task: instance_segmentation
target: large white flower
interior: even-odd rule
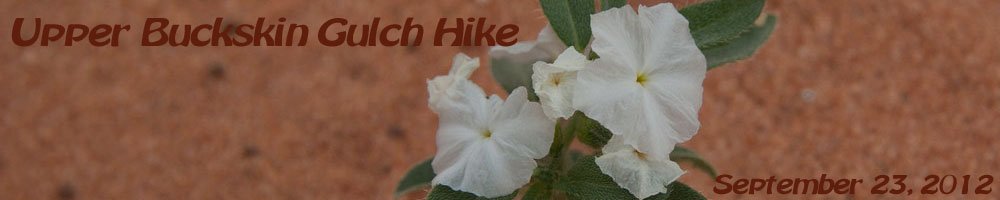
[[[536,164],[535,160],[544,157],[548,152],[554,137],[553,133],[555,122],[545,117],[538,103],[528,102],[526,89],[522,87],[515,89],[505,102],[495,95],[486,98],[481,89],[466,80],[458,84],[456,91],[461,92],[453,101],[441,101],[442,109],[437,111],[440,121],[436,139],[438,149],[431,165],[436,175],[431,184],[447,185],[456,190],[468,192],[487,198],[497,197],[509,194],[528,183]]]
[[[533,73],[532,77],[534,90],[538,97],[546,115],[553,120],[560,118],[569,118],[575,110],[572,106],[572,90],[576,82],[577,72],[582,69],[588,62],[587,58],[572,48],[566,48],[551,65],[542,61],[536,62],[533,66]]]
[[[476,89],[480,88],[467,80],[473,72],[480,66],[479,58],[472,58],[462,53],[458,53],[453,59],[452,67],[447,75],[439,76],[427,81],[429,96],[428,104],[431,109],[436,112],[444,108],[441,106],[445,106],[442,101],[456,100],[459,94],[464,94],[459,91],[462,89],[472,89],[467,84],[472,84]],[[479,89],[481,94],[483,92]]]
[[[706,59],[697,47],[688,28],[688,22],[670,3],[650,7],[640,6],[637,13],[629,7],[616,8],[592,15],[591,25],[595,38],[591,48],[601,57],[578,73],[573,102],[574,107],[601,123],[624,142],[650,157],[660,160],[667,160],[674,145],[688,140],[696,133],[700,126],[697,116],[702,102],[702,83],[706,73]]]
[[[661,160],[650,157],[625,144],[621,136],[613,136],[611,140],[604,146],[602,150],[604,154],[595,160],[602,173],[609,175],[619,186],[624,188],[634,195],[640,200],[659,193],[666,192],[666,186],[673,182],[685,173],[675,162],[668,160]]]

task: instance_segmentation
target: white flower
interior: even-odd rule
[[[468,192],[484,197],[491,198],[510,194],[519,188],[528,183],[536,165],[535,159],[543,158],[548,152],[554,137],[553,133],[555,122],[546,118],[538,103],[528,102],[526,89],[522,87],[515,89],[505,102],[495,95],[485,98],[481,89],[467,81],[458,84],[459,88],[455,91],[462,92],[452,101],[441,101],[442,107],[438,112],[440,121],[436,139],[437,151],[432,163],[433,170],[437,174],[431,183],[446,185],[456,190]]]
[[[427,80],[429,96],[428,104],[431,109],[436,112],[441,109],[443,99],[444,100],[451,100],[461,93],[457,89],[461,89],[460,85],[464,84],[473,84],[467,80],[472,73],[479,67],[479,58],[471,58],[463,53],[459,53],[454,57],[451,69],[447,75],[442,76],[438,76],[431,80]],[[464,89],[469,89],[467,85]],[[477,88],[479,86],[472,85]],[[479,89],[481,94],[483,92]]]
[[[666,192],[666,186],[673,182],[685,173],[675,162],[668,160],[661,160],[650,157],[625,144],[621,136],[613,136],[602,150],[604,154],[594,160],[603,173],[609,175],[620,187],[624,188],[637,197],[635,198],[643,199],[656,194]]]
[[[534,63],[532,77],[534,90],[538,97],[546,115],[551,119],[563,118],[567,119],[572,115],[575,110],[572,106],[572,90],[576,82],[577,71],[581,70],[588,62],[587,58],[572,48],[566,48],[551,65],[541,61]]]
[[[702,83],[707,70],[705,57],[696,46],[689,30],[687,21],[670,3],[650,7],[640,6],[637,13],[629,7],[616,8],[592,15],[591,24],[595,39],[591,47],[600,57],[578,73],[573,102],[574,107],[602,124],[625,143],[657,160],[667,160],[675,144],[689,140],[699,130],[698,112],[702,103]]]

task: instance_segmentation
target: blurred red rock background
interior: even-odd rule
[[[402,23],[409,16],[427,28],[443,17],[486,17],[491,24],[517,24],[521,41],[532,40],[546,22],[536,0],[342,1],[234,1],[160,0],[104,1],[0,0],[0,20],[0,113],[0,199],[390,199],[398,179],[412,165],[434,154],[435,115],[426,108],[425,80],[447,72],[453,55],[460,52],[485,58],[488,47],[434,47],[426,32],[421,47],[324,47],[312,38],[306,47],[140,47],[141,26],[146,17],[165,17],[173,23],[202,24],[221,16],[235,23],[253,23],[257,17],[287,17],[290,23],[308,24],[313,29],[329,18],[342,17],[360,25],[380,16],[384,22]],[[779,28],[754,58],[710,71],[705,82],[705,99],[701,112],[702,130],[686,145],[700,152],[723,173],[742,178],[813,178],[825,173],[833,177],[866,179],[856,195],[806,196],[773,196],[719,195],[712,193],[713,180],[695,169],[681,179],[714,199],[859,199],[912,197],[868,194],[876,175],[908,174],[907,185],[914,189],[924,186],[924,175],[1000,175],[1000,23],[1000,1],[986,0],[943,1],[927,0],[899,1],[817,1],[769,0],[765,12],[779,15]],[[134,29],[123,35],[121,47],[72,46],[18,47],[8,40],[15,17],[40,18],[50,23],[131,24]],[[491,79],[486,63],[472,78],[491,93],[504,93]],[[1000,199],[1000,185],[994,183],[992,195],[938,195],[919,197],[929,199]],[[629,1],[633,4],[654,5],[659,1]],[[697,1],[672,1],[680,7]]]

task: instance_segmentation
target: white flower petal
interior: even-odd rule
[[[559,53],[567,47],[556,35],[550,25],[546,25],[539,33],[535,41],[519,42],[511,46],[496,46],[492,48],[489,53],[493,59],[506,59],[514,63],[521,65],[529,65],[537,61],[553,61]]]
[[[639,15],[642,27],[647,27],[645,42],[652,45],[646,45],[643,57],[643,61],[646,65],[640,66],[648,69],[646,70],[651,73],[691,73],[700,72],[703,78],[707,67],[706,61],[703,55],[695,43],[689,29],[689,23],[669,2],[651,7],[639,6]],[[687,77],[698,77],[696,73]],[[700,83],[702,80],[696,80]]]
[[[572,48],[566,48],[557,58],[552,65],[557,68],[567,71],[574,71],[582,69],[588,62],[587,57]]]
[[[437,155],[432,163],[436,175],[431,183],[435,185],[440,184],[447,185],[456,190],[472,193],[483,197],[492,198],[510,194],[530,181],[531,174],[537,165],[533,159],[505,153],[499,143],[484,140],[480,140],[467,146],[453,165],[445,167],[440,167]]]
[[[706,71],[706,64],[704,56],[697,47],[688,29],[688,22],[668,3],[651,7],[639,6],[639,14],[627,7],[612,9],[593,15],[591,20],[595,39],[592,49],[601,56],[578,73],[573,103],[574,107],[599,122],[627,144],[658,160],[668,160],[673,145],[690,139],[700,127],[697,116],[702,100],[702,84]]]
[[[473,108],[478,109],[482,109],[479,101],[482,101],[485,97],[484,91],[477,85],[466,79],[457,79],[450,81],[450,85],[440,89],[441,88],[434,85],[435,80],[445,78],[451,78],[444,76],[440,76],[428,82],[428,89],[432,100],[429,100],[429,106],[431,110],[440,115],[444,113],[453,112],[458,112],[454,115],[463,116],[468,115],[463,113],[473,112]],[[435,94],[439,96],[435,99]]]
[[[466,79],[468,79],[470,76],[480,65],[479,58],[471,58],[463,53],[458,53],[453,59],[452,67],[449,72],[449,75],[454,76],[460,77]]]
[[[568,48],[551,64],[540,62],[536,62],[533,66],[533,73],[532,78],[534,91],[538,96],[545,113],[550,119],[569,118],[575,111],[572,104],[573,90],[576,84],[577,72],[583,68],[588,62],[587,58],[572,48]]]
[[[685,173],[675,162],[668,160],[658,160],[640,153],[629,145],[625,144],[621,137],[615,136],[609,142],[602,150],[605,154],[597,158],[595,161],[603,173],[608,175],[620,186],[627,190],[638,198],[643,199],[656,194],[667,191],[666,186],[673,182]]]
[[[647,112],[647,118],[654,130],[667,130],[669,138],[676,143],[680,143],[688,140],[696,134],[700,126],[698,119],[698,113],[702,103],[702,98],[703,88],[700,84],[702,80],[692,81],[684,80],[685,77],[670,77],[664,78],[650,77],[650,83],[646,86],[647,91],[646,96],[648,104],[647,108],[654,112]],[[631,144],[637,144],[632,142],[625,142]],[[644,138],[640,135],[638,139]]]
[[[471,94],[466,91],[458,91],[461,90],[477,90],[480,97],[484,96],[481,88],[469,82],[473,87],[469,87],[469,85],[462,85],[463,81],[467,82],[470,75],[478,68],[480,63],[478,58],[469,58],[466,54],[458,53],[453,60],[452,67],[447,75],[439,76],[427,81],[429,94],[428,105],[433,111],[438,112],[441,106],[441,101],[446,100],[455,100],[459,95],[466,94]]]
[[[642,65],[641,61],[646,49],[648,39],[647,31],[643,31],[637,15],[631,7],[621,7],[619,8],[614,8],[592,15],[591,20],[591,26],[593,34],[595,38],[591,47],[603,60],[610,60],[624,67],[635,69]]]
[[[555,122],[547,118],[542,111],[541,107],[538,103],[532,102],[528,102],[526,89],[523,87],[516,88],[495,114],[491,120],[493,133],[492,137],[498,142],[508,148],[511,153],[516,152],[523,156],[539,159],[546,155],[554,138],[554,132]]]

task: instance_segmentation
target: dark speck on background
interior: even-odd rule
[[[253,158],[259,155],[260,153],[259,148],[254,145],[247,145],[245,146],[244,146],[242,154],[244,158]]]
[[[224,68],[223,64],[219,63],[214,63],[210,65],[209,72],[208,71],[210,77],[217,79],[224,79],[226,74],[225,68]]]
[[[397,124],[393,124],[388,128],[387,133],[389,136],[395,139],[401,138],[405,136],[405,132],[402,127],[401,127]]]
[[[76,196],[74,187],[70,184],[63,184],[63,185],[59,187],[57,191],[57,195],[58,199],[63,200],[70,200],[75,199],[75,195]]]
[[[376,78],[373,72],[369,70],[371,66],[369,62],[354,62],[354,64],[348,65],[348,71],[350,79],[355,81],[364,80],[370,80]]]

